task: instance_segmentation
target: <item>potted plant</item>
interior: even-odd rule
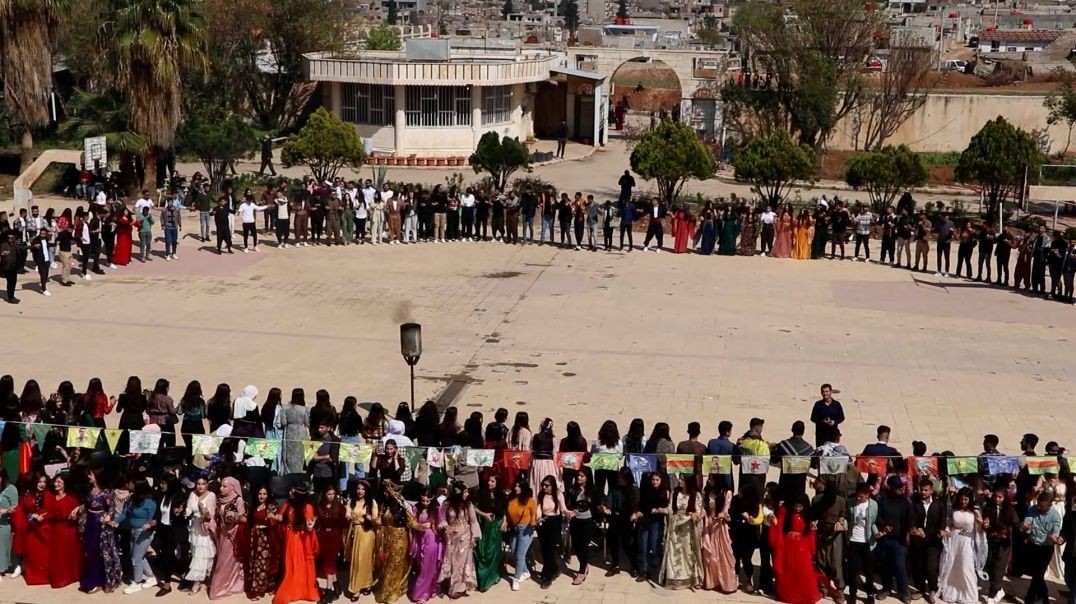
[[[427,164],[427,158],[421,157],[420,158],[416,158],[416,165],[420,167],[425,167]]]
[[[417,163],[416,157],[412,155],[413,156],[409,156],[406,160],[406,165],[409,166],[415,166]]]
[[[436,166],[441,167],[447,166],[447,158],[443,157],[439,157],[437,158],[436,159]]]

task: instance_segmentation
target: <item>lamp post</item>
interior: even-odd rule
[[[404,323],[400,325],[400,335],[401,353],[410,370],[410,384],[411,396],[410,403],[411,411],[414,411],[415,394],[414,379],[414,368],[421,356],[422,350],[421,325],[417,323]]]

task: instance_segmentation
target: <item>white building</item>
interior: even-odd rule
[[[492,131],[524,141],[536,136],[553,138],[562,120],[567,123],[568,136],[600,146],[606,142],[606,75],[565,69],[561,54],[542,50],[510,50],[450,49],[448,39],[432,40],[407,40],[405,52],[364,52],[357,56],[335,56],[330,53],[311,53],[304,56],[308,79],[322,83],[324,105],[341,118],[352,123],[373,154],[402,158],[458,158],[470,156],[483,134]]]

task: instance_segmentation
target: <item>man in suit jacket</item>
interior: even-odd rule
[[[877,442],[865,446],[862,453],[863,456],[887,457],[887,467],[890,472],[897,472],[902,470],[903,460],[900,453],[896,449],[889,445],[891,430],[887,425],[881,425],[876,429]]]
[[[922,479],[918,485],[918,491],[912,502],[912,514],[913,520],[911,533],[909,558],[911,562],[911,574],[912,582],[928,604],[934,604],[933,594],[937,591],[940,557],[943,547],[942,540],[946,533],[946,526],[948,515],[945,502],[933,497],[934,485],[929,479]]]

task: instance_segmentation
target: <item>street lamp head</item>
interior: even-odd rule
[[[414,366],[420,359],[422,352],[421,325],[417,323],[404,323],[400,325],[400,331],[401,353],[404,359],[409,366]]]

